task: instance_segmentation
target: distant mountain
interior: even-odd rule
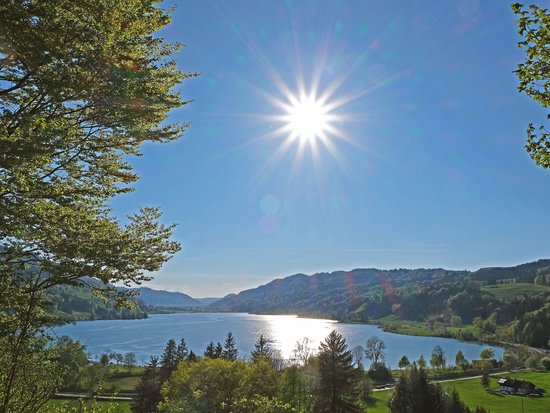
[[[442,284],[463,279],[470,274],[466,271],[450,271],[443,269],[409,269],[381,270],[380,269],[355,269],[351,271],[338,271],[330,273],[319,273],[311,275],[299,274],[276,280],[256,288],[229,295],[214,303],[209,307],[222,311],[237,311],[259,313],[290,313],[302,315],[329,317],[344,321],[356,320],[361,321],[381,317],[391,312],[391,302],[387,299],[398,289]]]
[[[135,297],[134,299],[147,306],[158,307],[172,307],[176,308],[187,307],[199,307],[207,305],[198,300],[195,299],[186,294],[179,292],[173,292],[161,290],[157,290],[146,287],[138,287],[140,288],[130,289],[139,291],[139,296]]]
[[[481,295],[490,293],[480,290],[480,285],[501,282],[533,283],[536,276],[550,267],[550,260],[540,260],[536,262],[511,267],[493,268],[483,268],[474,272],[439,269],[397,269],[393,270],[361,269],[309,275],[297,274],[281,279],[277,279],[267,284],[235,294],[231,294],[209,306],[214,310],[259,313],[289,313],[301,315],[329,317],[343,321],[366,321],[379,319],[390,315],[394,315],[413,320],[424,320],[437,314],[457,314],[463,316],[466,321],[470,322],[474,316],[483,315]],[[468,297],[473,301],[460,306],[467,301],[459,296],[466,290],[470,291]]]
[[[206,297],[204,298],[195,298],[195,300],[199,301],[201,304],[207,306],[212,304],[222,299],[221,297]]]

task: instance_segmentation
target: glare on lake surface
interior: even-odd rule
[[[308,338],[312,350],[316,351],[321,341],[334,329],[345,337],[350,348],[359,345],[364,346],[367,339],[375,334],[387,344],[387,361],[390,367],[396,367],[398,359],[405,355],[411,360],[418,359],[422,354],[428,361],[434,345],[441,345],[447,353],[447,359],[452,362],[457,351],[461,349],[468,360],[479,358],[480,351],[489,346],[443,338],[408,336],[384,332],[374,325],[341,323],[331,320],[300,318],[288,315],[259,315],[239,313],[178,313],[174,314],[152,314],[148,319],[138,320],[103,320],[80,322],[59,327],[54,330],[56,336],[66,335],[86,345],[89,353],[95,358],[107,351],[121,353],[134,352],[139,363],[145,364],[151,355],[160,355],[169,339],[179,340],[184,337],[189,348],[201,356],[210,340],[223,343],[227,332],[231,331],[235,337],[240,357],[244,358],[248,357],[260,335],[272,340],[272,347],[280,350],[284,358],[290,359],[297,342]],[[503,349],[496,347],[495,352],[497,357],[502,357]]]

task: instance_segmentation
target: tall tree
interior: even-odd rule
[[[260,358],[264,358],[270,360],[272,353],[270,346],[270,341],[262,335],[260,335],[259,339],[256,341],[254,350],[251,353],[251,357],[254,362],[257,362]]]
[[[386,346],[383,340],[376,336],[372,336],[366,341],[365,354],[367,359],[372,361],[375,365],[382,361],[385,357],[385,352]]]
[[[232,333],[228,331],[225,341],[224,340],[223,350],[221,354],[221,357],[225,359],[230,361],[234,361],[237,359],[238,351],[236,347],[236,341]]]
[[[169,339],[165,347],[165,349],[161,357],[160,364],[162,375],[165,380],[170,376],[177,366],[177,348],[176,343],[174,339]]]
[[[340,334],[333,330],[320,345],[318,357],[320,378],[315,412],[339,413],[360,411],[358,404],[359,388],[361,372],[353,367],[353,358],[344,338]]]
[[[176,354],[176,364],[187,359],[189,352],[186,342],[184,338],[183,337],[177,347]]]
[[[157,411],[157,406],[162,398],[160,390],[161,390],[162,382],[158,361],[158,357],[153,356],[148,364],[146,365],[145,370],[136,388],[136,396],[131,408],[133,413],[149,413]]]
[[[519,64],[515,72],[519,80],[518,90],[537,101],[542,107],[546,108],[550,106],[550,70],[548,52],[550,45],[550,12],[546,9],[533,4],[526,9],[521,3],[513,3],[512,8],[518,19],[516,23],[518,27],[518,33],[522,36],[522,40],[517,45],[525,50],[525,61]],[[550,133],[544,125],[537,127],[530,123],[527,130],[527,142],[525,146],[531,157],[537,164],[545,168],[550,167]],[[549,113],[546,119],[550,119]]]
[[[124,304],[127,297],[110,287],[111,283],[139,283],[150,279],[149,273],[156,271],[181,247],[170,239],[173,227],[159,224],[160,211],[148,207],[135,214],[123,225],[110,213],[109,202],[114,196],[131,191],[131,186],[138,178],[126,160],[130,155],[139,155],[142,142],[171,142],[181,135],[188,125],[166,122],[169,111],[186,103],[173,88],[188,76],[179,71],[170,56],[179,46],[167,43],[154,33],[170,22],[170,13],[157,6],[157,0],[130,0],[123,2],[104,0],[81,0],[54,2],[42,0],[10,0],[0,3],[0,225],[0,346],[5,353],[0,378],[0,412],[29,411],[23,388],[34,382],[25,375],[43,370],[43,377],[50,377],[49,364],[37,362],[46,356],[48,341],[41,329],[47,322],[44,292],[53,286],[65,284],[83,287],[91,277],[102,282],[93,286],[98,293],[113,294]],[[51,388],[44,397],[55,390],[55,380],[50,380]]]

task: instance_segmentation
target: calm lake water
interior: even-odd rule
[[[375,325],[345,324],[329,320],[301,318],[283,315],[258,315],[238,313],[178,313],[174,314],[151,314],[148,319],[136,320],[104,320],[80,322],[59,327],[54,330],[58,336],[66,335],[83,343],[94,358],[108,350],[120,353],[135,352],[138,363],[145,364],[151,355],[160,355],[169,339],[174,338],[178,343],[182,336],[186,340],[188,347],[198,355],[202,354],[210,340],[223,342],[227,333],[231,331],[236,339],[240,357],[246,357],[254,347],[254,344],[261,334],[273,341],[272,347],[279,349],[285,358],[289,358],[296,343],[306,337],[310,340],[310,346],[316,350],[320,342],[334,329],[345,337],[350,348],[359,345],[365,346],[366,340],[373,335],[380,337],[387,345],[387,361],[390,367],[397,368],[397,362],[404,354],[411,360],[416,360],[423,354],[428,362],[434,345],[441,345],[447,354],[447,359],[452,362],[457,351],[461,349],[468,360],[479,358],[480,350],[490,346],[442,338],[409,336],[384,332]],[[504,349],[493,347],[497,356],[501,357]]]

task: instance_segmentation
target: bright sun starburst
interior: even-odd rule
[[[299,139],[302,143],[307,142],[311,143],[317,139],[325,137],[330,128],[330,116],[328,107],[323,104],[323,102],[312,95],[308,96],[302,94],[300,97],[290,96],[289,99],[290,103],[284,107],[287,114],[283,118],[287,123],[286,127],[292,139]]]

